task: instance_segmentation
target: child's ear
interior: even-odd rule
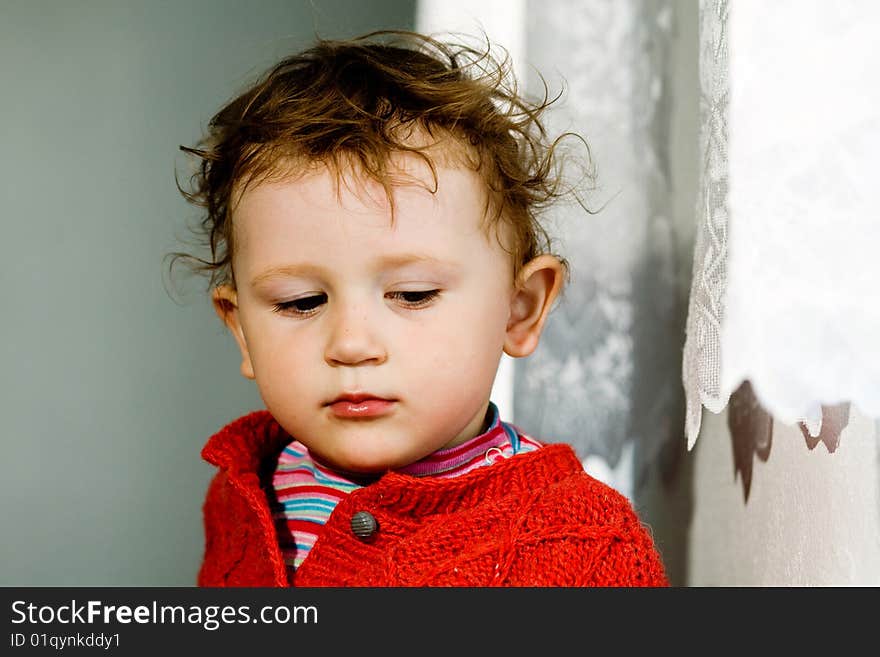
[[[215,311],[231,332],[237,343],[242,355],[241,372],[244,377],[251,379],[255,378],[254,371],[249,352],[240,321],[237,299],[237,293],[230,285],[224,284],[215,288],[212,294],[212,300]]]
[[[515,291],[511,299],[510,315],[507,326],[507,335],[504,345],[504,352],[513,357],[524,357],[530,355],[537,346],[545,321],[553,303],[561,290],[564,276],[564,267],[557,257],[544,254],[531,260],[522,267],[515,283]]]

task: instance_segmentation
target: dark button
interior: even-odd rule
[[[359,511],[354,513],[351,519],[351,528],[353,533],[361,540],[367,540],[371,538],[378,529],[378,524],[373,515],[365,511]]]

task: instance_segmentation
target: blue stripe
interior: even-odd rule
[[[501,421],[501,424],[508,436],[509,437],[513,452],[513,455],[515,455],[519,452],[521,443],[519,436],[515,429],[507,423]]]
[[[307,456],[305,450],[300,450],[294,447],[292,443],[284,448],[283,452],[294,456],[302,458],[302,457]]]
[[[284,467],[279,467],[277,471],[283,472],[287,474],[294,474],[298,472],[305,472],[310,474],[319,482],[328,484],[337,488],[350,490],[361,487],[357,484],[329,476],[311,464],[305,463],[298,464],[283,464]]]
[[[295,500],[284,502],[284,506],[285,510],[307,510],[324,511],[328,509],[332,510],[336,506],[336,502],[318,500],[316,499],[309,499],[307,500]]]

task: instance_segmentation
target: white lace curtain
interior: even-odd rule
[[[769,3],[704,0],[700,4],[700,50],[702,183],[683,375],[687,398],[687,435],[690,448],[698,438],[702,406],[719,413],[739,386],[748,380],[759,402],[774,417],[786,423],[802,422],[812,437],[820,435],[824,409],[840,403],[853,403],[866,415],[880,418],[880,215],[875,204],[876,172],[880,149],[880,44],[875,34],[880,21],[880,5],[866,0],[835,3],[799,0]]]

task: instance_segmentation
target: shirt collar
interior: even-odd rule
[[[439,450],[413,463],[395,470],[395,472],[416,476],[425,476],[436,475],[455,468],[485,454],[487,450],[509,443],[510,439],[501,421],[497,406],[490,400],[487,411],[488,428],[482,433],[457,446]]]

